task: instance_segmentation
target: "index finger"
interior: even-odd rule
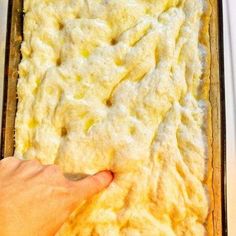
[[[113,179],[113,175],[112,172],[108,171],[102,171],[92,176],[87,177],[79,181],[70,181],[71,187],[71,192],[73,196],[73,200],[78,202],[81,201],[85,200],[91,197],[104,189],[109,186]]]

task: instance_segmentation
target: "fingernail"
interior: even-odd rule
[[[100,179],[101,178],[107,182],[109,181],[110,182],[113,180],[114,176],[113,172],[106,170],[104,171],[102,171],[96,174],[97,176],[98,174]]]

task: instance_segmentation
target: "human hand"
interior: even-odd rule
[[[58,167],[54,165],[44,166],[36,161],[25,161],[19,160],[13,157],[9,157],[0,161],[0,236],[7,236],[50,236],[55,234],[73,210],[77,207],[79,203],[87,199],[100,191],[109,185],[113,178],[111,172],[104,171],[79,181],[73,181],[66,179]]]

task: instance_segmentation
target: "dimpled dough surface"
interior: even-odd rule
[[[74,212],[58,233],[61,236],[87,236],[91,235],[108,236],[128,236],[189,235],[200,236],[206,234],[206,222],[209,209],[208,190],[204,183],[207,177],[208,160],[209,92],[209,42],[208,31],[209,3],[204,0],[44,0],[24,0],[24,41],[22,45],[22,59],[19,68],[18,96],[19,100],[16,122],[16,156],[26,159],[38,159],[45,164],[58,164],[65,173],[80,173],[93,174],[101,170],[110,169],[115,173],[115,179],[109,188],[82,205]]]

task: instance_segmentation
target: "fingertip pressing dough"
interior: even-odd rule
[[[205,226],[209,209],[208,188],[204,183],[208,172],[209,108],[209,43],[208,24],[210,7],[207,0],[24,0],[24,41],[21,48],[22,60],[19,66],[18,96],[19,100],[16,121],[16,146],[15,155],[27,159],[38,159],[44,164],[57,164],[67,173],[77,173],[92,174],[105,169],[113,170],[115,176],[113,183],[105,190],[78,208],[58,232],[58,236],[157,236],[161,235],[174,236],[202,236],[207,233]]]

